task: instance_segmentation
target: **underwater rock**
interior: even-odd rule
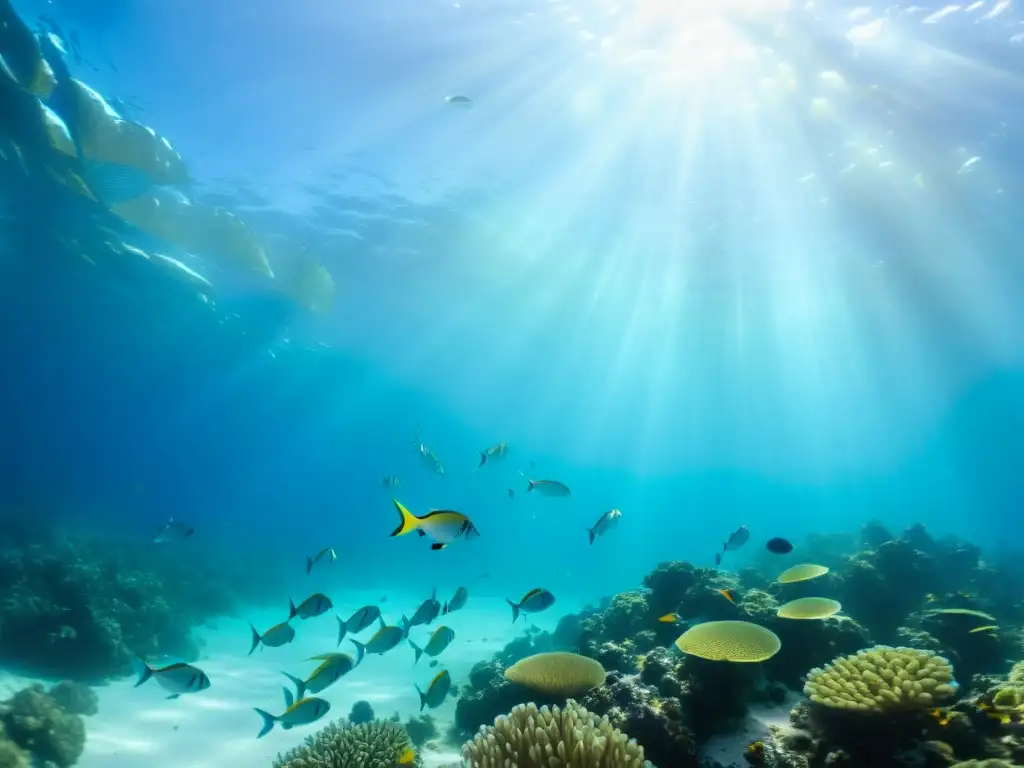
[[[48,695],[41,684],[35,684],[16,692],[12,698],[0,704],[0,721],[8,739],[20,748],[44,763],[49,763],[58,768],[69,768],[75,764],[83,752],[86,738],[84,724],[81,718],[62,709],[54,698]]]
[[[404,725],[406,731],[414,746],[418,748],[422,747],[426,743],[434,739],[438,736],[438,731],[435,720],[429,713],[425,713],[417,717],[410,717]]]
[[[676,607],[682,602],[688,589],[696,583],[698,578],[695,567],[688,562],[672,561],[661,563],[650,573],[644,579],[643,584],[650,592],[648,603],[651,610],[656,616],[675,611]]]

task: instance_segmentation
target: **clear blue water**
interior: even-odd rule
[[[188,519],[220,558],[244,563],[286,595],[300,581],[303,557],[331,544],[353,589],[422,591],[488,574],[497,594],[542,585],[577,602],[631,588],[661,559],[709,563],[725,536],[742,523],[763,538],[856,530],[869,519],[960,535],[994,552],[1017,549],[1024,454],[1024,310],[1020,253],[1020,12],[1012,8],[986,19],[994,4],[927,22],[940,3],[915,11],[822,4],[821,10],[707,12],[699,3],[503,2],[282,3],[268,0],[17,2],[16,9],[31,22],[43,12],[77,34],[83,59],[71,71],[103,95],[137,104],[125,113],[169,138],[189,166],[191,199],[237,212],[280,265],[301,250],[328,268],[336,285],[330,313],[310,313],[245,272],[212,265],[209,254],[190,254],[217,287],[216,310],[162,286],[92,271],[51,255],[45,232],[76,222],[82,243],[91,238],[86,204],[50,197],[42,181],[5,177],[0,202],[3,483],[10,510],[38,509],[66,524],[140,541],[169,517]],[[396,520],[382,476],[401,476],[399,496],[414,512],[450,507],[469,513],[483,536],[436,554],[414,539],[388,539]],[[529,497],[518,469],[571,485],[571,500]],[[611,506],[624,510],[620,528],[591,548],[585,531]],[[441,478],[423,470],[411,444],[417,427],[448,470]],[[480,450],[502,440],[511,446],[506,463],[473,473]],[[883,17],[879,37],[858,44],[850,32]],[[452,93],[473,97],[471,111],[445,103]]]

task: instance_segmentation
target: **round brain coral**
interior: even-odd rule
[[[699,624],[689,629],[675,641],[676,646],[685,653],[709,660],[749,663],[765,661],[775,655],[781,649],[781,642],[776,634],[759,625],[742,621],[713,621]]]
[[[606,672],[602,665],[593,659],[569,652],[549,652],[534,655],[521,660],[505,671],[505,676],[509,681],[521,684],[534,690],[551,695],[563,696],[578,695],[598,686],[604,682]]]
[[[877,646],[848,656],[838,658],[822,668],[815,668],[809,672],[803,692],[814,702],[827,707],[869,713],[883,713],[922,710],[953,697],[957,688],[950,663],[944,658],[931,652],[912,648]]]

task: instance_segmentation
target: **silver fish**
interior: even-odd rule
[[[464,587],[460,586],[456,590],[451,600],[446,603],[443,608],[442,613],[445,614],[461,609],[466,604],[468,597],[468,590]]]
[[[193,693],[208,689],[210,685],[210,679],[202,670],[189,664],[177,663],[160,668],[149,667],[142,659],[135,657],[132,661],[137,677],[135,688],[152,678],[156,680],[161,687],[170,692],[169,699],[175,699],[185,693]]]
[[[611,509],[603,514],[592,528],[588,529],[590,545],[592,545],[597,537],[602,535],[616,526],[621,518],[621,511],[617,509]]]
[[[535,491],[539,494],[548,497],[567,497],[571,495],[569,487],[560,481],[547,479],[537,480],[531,479],[521,472],[519,473],[527,480],[528,484],[527,493]]]
[[[279,647],[291,642],[295,636],[295,631],[293,627],[285,621],[272,627],[261,635],[250,622],[249,624],[252,634],[252,644],[249,652],[250,656],[256,649],[261,644],[267,647]]]
[[[328,564],[332,564],[336,561],[337,557],[335,550],[330,547],[326,547],[318,552],[315,556],[307,558],[306,572],[308,576],[313,568],[326,557]]]
[[[180,541],[190,537],[194,534],[194,528],[186,524],[171,518],[168,522],[156,529],[153,535],[152,539],[154,543],[168,543],[176,541]]]
[[[480,452],[480,461],[476,469],[480,469],[488,462],[492,463],[506,457],[508,452],[508,446],[504,443],[498,443],[485,450]]]
[[[301,619],[308,619],[321,615],[329,610],[333,607],[331,600],[325,595],[321,593],[315,593],[305,599],[297,606],[289,599],[289,620],[297,616]]]

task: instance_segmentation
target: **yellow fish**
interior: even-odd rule
[[[407,765],[413,763],[416,755],[415,750],[411,747],[406,747],[399,756],[397,762],[400,765]]]
[[[670,613],[658,618],[658,621],[662,623],[678,623],[680,617],[675,613]]]

